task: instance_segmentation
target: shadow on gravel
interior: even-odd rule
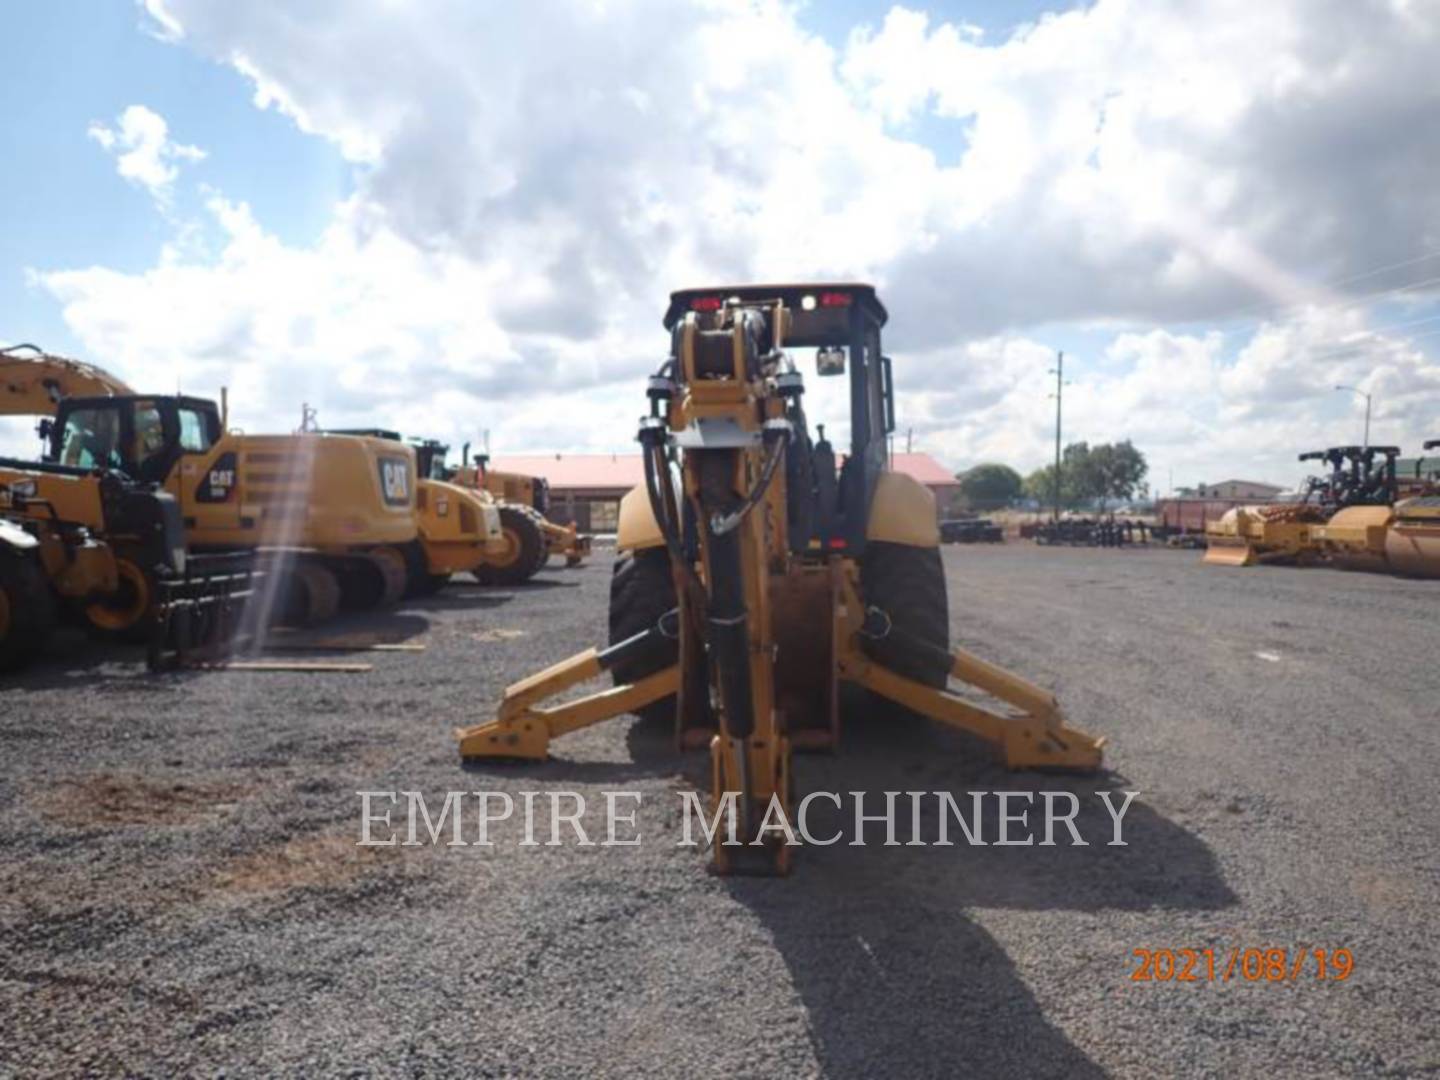
[[[1106,846],[1113,836],[1111,817],[1094,792],[1134,788],[1113,774],[1084,777],[1008,773],[993,766],[983,745],[908,715],[883,710],[848,721],[840,755],[797,760],[798,792],[841,792],[845,810],[817,798],[808,819],[813,837],[841,836],[835,846],[800,848],[789,879],[731,878],[728,891],[761,918],[783,956],[807,1011],[815,1052],[827,1076],[862,1076],[943,1071],[950,1075],[1096,1076],[1103,1073],[1048,1019],[998,942],[966,913],[968,908],[1094,913],[1109,910],[1211,910],[1236,903],[1208,847],[1136,798],[1124,818],[1124,847]],[[1075,826],[1090,846],[971,846],[952,819],[948,833],[955,846],[886,846],[883,822],[865,825],[865,847],[847,846],[855,836],[853,791],[868,791],[867,813],[883,811],[885,791],[949,792],[969,819],[972,791],[1034,792],[1033,825],[1043,804],[1039,792],[1072,792],[1082,804]],[[923,800],[919,832],[912,832],[909,799],[901,795],[896,841],[938,840],[939,812],[935,795]],[[1029,958],[1043,966],[1047,949],[1043,934],[1084,934],[1084,919],[1070,919],[1036,930]],[[1121,964],[1124,957],[1082,955],[1080,971],[1041,969],[1041,978],[1093,979],[1097,966]],[[996,800],[986,795],[981,840],[997,839]],[[1069,935],[1056,956],[1077,957],[1076,938]],[[1058,824],[1055,844],[1068,845],[1069,833]]]

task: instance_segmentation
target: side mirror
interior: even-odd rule
[[[821,377],[833,376],[846,374],[846,350],[842,347],[822,347],[817,351],[816,358],[817,375]]]
[[[50,418],[41,418],[37,425],[37,431],[39,438],[48,444],[50,441],[55,428],[54,421]]]

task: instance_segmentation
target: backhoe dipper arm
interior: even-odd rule
[[[32,345],[17,345],[0,350],[0,415],[55,416],[60,400],[67,397],[123,396],[135,393],[131,388],[101,368],[75,360],[47,353]]]

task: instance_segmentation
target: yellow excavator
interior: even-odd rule
[[[887,435],[895,429],[892,366],[880,343],[887,311],[870,285],[821,283],[692,289],[673,293],[663,323],[670,336],[670,356],[648,384],[650,411],[639,432],[647,482],[622,500],[610,606],[610,645],[579,654],[507,688],[495,719],[455,732],[464,758],[544,759],[554,738],[628,712],[672,722],[680,747],[709,746],[714,810],[733,822],[733,835],[711,847],[716,871],[787,872],[792,849],[773,829],[776,813],[794,821],[793,749],[835,747],[839,738],[840,683],[850,683],[992,743],[1008,767],[1096,769],[1104,742],[1068,726],[1053,695],[969,653],[948,648],[950,625],[934,498],[927,488],[888,467]],[[792,354],[812,350],[819,377],[848,377],[850,451],[838,473],[832,444],[812,441],[803,406],[804,381]],[[609,675],[616,685],[557,704],[552,699],[589,679]],[[952,680],[992,696],[993,705],[952,691]]]

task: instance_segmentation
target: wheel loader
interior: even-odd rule
[[[5,370],[16,385],[39,388],[6,399],[11,413],[44,415],[39,428],[46,447],[40,463],[9,462],[11,484],[40,483],[39,476],[87,477],[105,471],[168,494],[177,509],[186,552],[204,554],[257,553],[270,581],[257,606],[256,620],[323,621],[342,607],[388,606],[398,601],[424,566],[417,520],[414,450],[385,440],[302,431],[286,435],[251,435],[229,430],[223,410],[209,399],[180,395],[142,395],[95,367],[42,354],[25,358],[7,354]],[[117,631],[132,629],[155,610],[155,574],[120,552],[115,561],[120,588],[86,610],[93,623]],[[79,522],[96,528],[99,491],[81,495],[94,506]],[[31,499],[32,517],[49,511]]]
[[[793,849],[765,825],[775,809],[794,821],[792,750],[838,746],[843,682],[990,741],[1009,768],[1099,768],[1103,741],[1068,726],[1053,695],[948,643],[950,625],[934,498],[920,483],[889,468],[886,437],[896,427],[892,364],[880,344],[887,313],[871,285],[822,283],[691,289],[673,293],[663,323],[670,340],[669,356],[648,383],[649,413],[639,429],[646,480],[622,500],[609,612],[609,641],[507,687],[494,720],[455,731],[463,758],[544,759],[559,736],[628,712],[673,725],[679,748],[709,747],[713,806],[732,814],[733,835],[711,846],[717,872],[787,873]],[[793,356],[813,350],[818,378],[848,378],[849,451],[837,470],[835,449],[823,435],[812,441],[804,409],[805,382]],[[557,703],[552,699],[603,675],[615,685]],[[994,706],[951,691],[960,682],[997,700]]]
[[[593,542],[591,536],[579,533],[573,522],[564,526],[549,520],[549,484],[543,477],[491,469],[487,454],[476,454],[469,462],[464,460],[468,455],[468,443],[462,455],[462,464],[456,471],[456,482],[485,488],[504,506],[529,507],[537,518],[544,538],[545,562],[554,557],[562,558],[568,568],[579,565],[592,553]]]

